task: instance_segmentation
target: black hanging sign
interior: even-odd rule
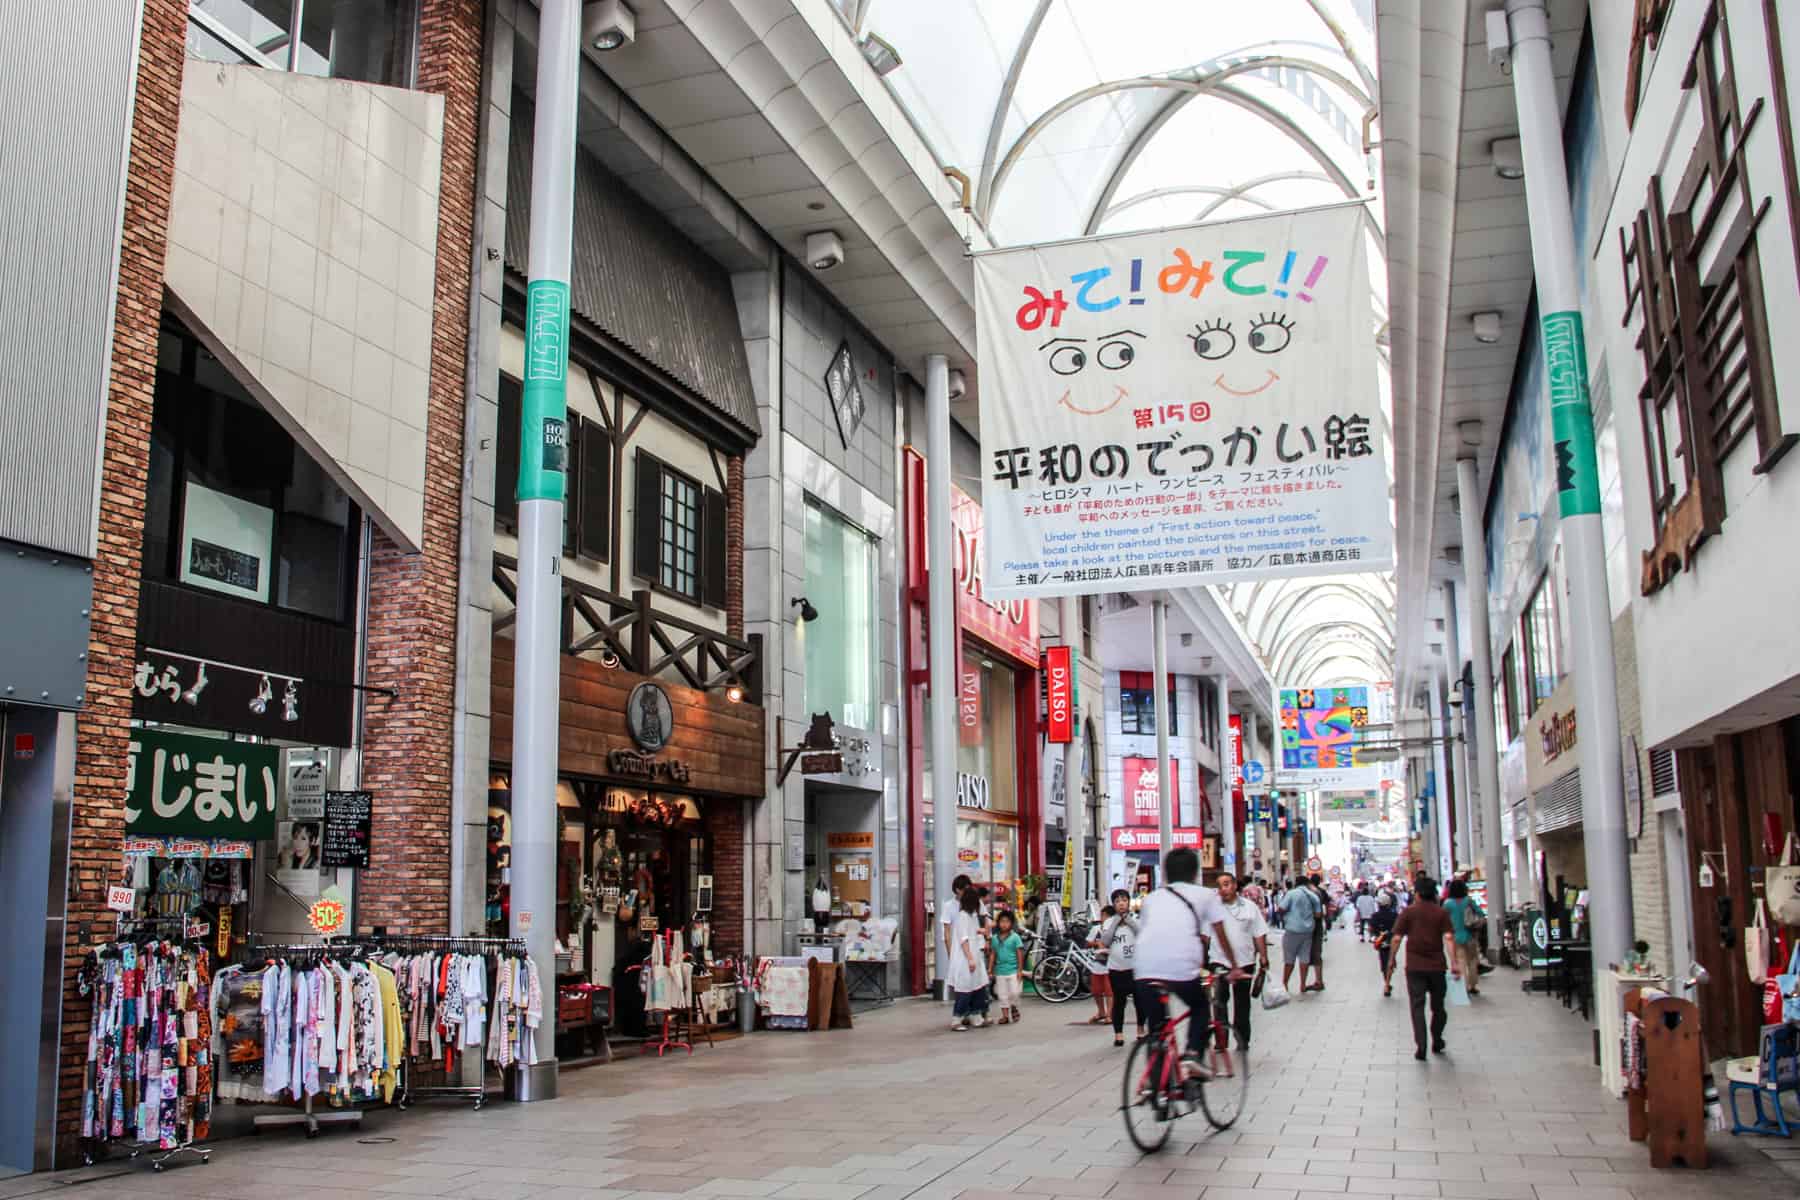
[[[370,851],[372,816],[372,793],[365,790],[351,791],[327,791],[324,795],[324,823],[320,863],[325,868],[367,868],[370,864]]]

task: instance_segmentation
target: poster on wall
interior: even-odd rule
[[[1159,826],[1160,808],[1159,773],[1157,759],[1142,757],[1126,757],[1122,759],[1124,791],[1124,822],[1125,826],[1154,827]],[[1178,820],[1180,813],[1179,781],[1180,777],[1179,760],[1171,758],[1170,796],[1172,813]]]
[[[1052,596],[1388,569],[1394,558],[1362,205],[1347,204],[1258,218],[996,251],[975,256],[988,592],[995,596]]]
[[[321,821],[282,821],[276,826],[277,859],[274,875],[275,882],[295,898],[312,899],[320,894],[320,865]]]
[[[273,510],[189,481],[184,489],[180,581],[231,595],[262,601],[268,600],[270,553],[274,516]]]
[[[1281,784],[1311,784],[1324,789],[1379,790],[1397,769],[1397,763],[1364,761],[1357,751],[1368,741],[1387,741],[1393,713],[1392,683],[1336,687],[1300,687],[1279,689],[1279,738],[1278,759]],[[1371,725],[1379,731],[1379,736],[1369,739]]]

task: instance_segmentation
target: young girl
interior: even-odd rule
[[[947,981],[955,994],[953,1030],[960,1031],[984,1025],[989,1004],[989,978],[983,953],[979,895],[974,888],[966,888],[961,894],[958,913],[953,923]]]
[[[1134,990],[1133,964],[1136,938],[1139,931],[1138,919],[1131,912],[1129,892],[1119,888],[1112,893],[1113,911],[1095,935],[1092,944],[1106,948],[1110,990],[1113,994],[1112,1021],[1115,1034],[1115,1047],[1123,1047],[1124,999],[1130,996],[1137,1020],[1137,1036],[1141,1041],[1146,1032],[1144,1012],[1138,1011]]]
[[[990,940],[988,963],[1000,1009],[998,1024],[1016,1023],[1021,1020],[1019,1001],[1022,995],[1021,964],[1022,940],[1014,927],[1014,916],[1010,911],[1002,909],[995,917],[995,933]]]

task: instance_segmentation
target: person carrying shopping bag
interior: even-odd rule
[[[1447,901],[1443,906],[1451,918],[1455,941],[1455,954],[1470,996],[1479,995],[1479,930],[1485,924],[1486,916],[1469,892],[1466,881],[1455,879],[1447,887]]]

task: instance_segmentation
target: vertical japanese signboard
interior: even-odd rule
[[[998,251],[975,258],[989,592],[994,597],[1044,596],[1388,569],[1393,553],[1362,207],[1342,205],[1270,217]]]
[[[1045,677],[1047,722],[1046,730],[1049,743],[1068,744],[1075,737],[1074,681],[1073,647],[1062,645],[1045,648],[1043,666]]]

